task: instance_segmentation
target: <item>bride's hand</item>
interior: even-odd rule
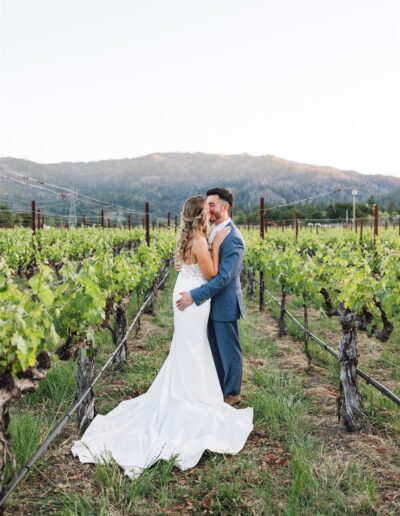
[[[213,242],[213,246],[217,246],[219,247],[227,236],[228,236],[232,229],[232,227],[231,226],[227,226],[217,233],[217,234]]]

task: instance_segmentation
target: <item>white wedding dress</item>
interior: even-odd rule
[[[81,462],[102,463],[114,459],[124,470],[126,475],[134,479],[146,468],[159,459],[167,460],[176,455],[176,465],[184,471],[196,465],[205,450],[227,454],[236,454],[242,449],[253,426],[253,408],[236,409],[223,402],[223,397],[207,336],[207,325],[210,309],[210,300],[197,307],[194,303],[184,311],[179,311],[175,304],[181,291],[188,291],[205,283],[198,264],[184,264],[178,275],[173,294],[174,331],[169,354],[149,390],[145,394],[124,401],[106,415],[97,415],[80,440],[73,443],[72,452]]]

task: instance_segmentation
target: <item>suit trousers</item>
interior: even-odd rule
[[[224,396],[240,394],[242,378],[242,353],[239,340],[238,325],[237,321],[217,321],[210,318],[208,322],[208,338],[219,379]]]

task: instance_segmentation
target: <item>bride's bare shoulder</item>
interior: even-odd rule
[[[201,234],[197,234],[199,235],[196,235],[193,241],[193,245],[194,244],[202,246],[207,245],[208,247],[208,242],[206,236]]]
[[[208,242],[205,236],[200,234],[196,235],[193,241],[192,250],[195,253],[201,252],[207,250],[208,250]]]
[[[201,233],[197,233],[195,236],[194,240],[206,241],[207,243],[207,239],[205,234]]]

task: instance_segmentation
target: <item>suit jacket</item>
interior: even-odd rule
[[[231,226],[232,230],[223,242],[220,248],[219,271],[217,275],[209,281],[203,285],[190,291],[193,300],[197,306],[203,303],[211,297],[211,303],[210,318],[217,321],[233,321],[238,319],[243,316],[244,312],[240,279],[240,274],[243,262],[245,247],[242,235],[234,224],[231,222],[226,226]]]

